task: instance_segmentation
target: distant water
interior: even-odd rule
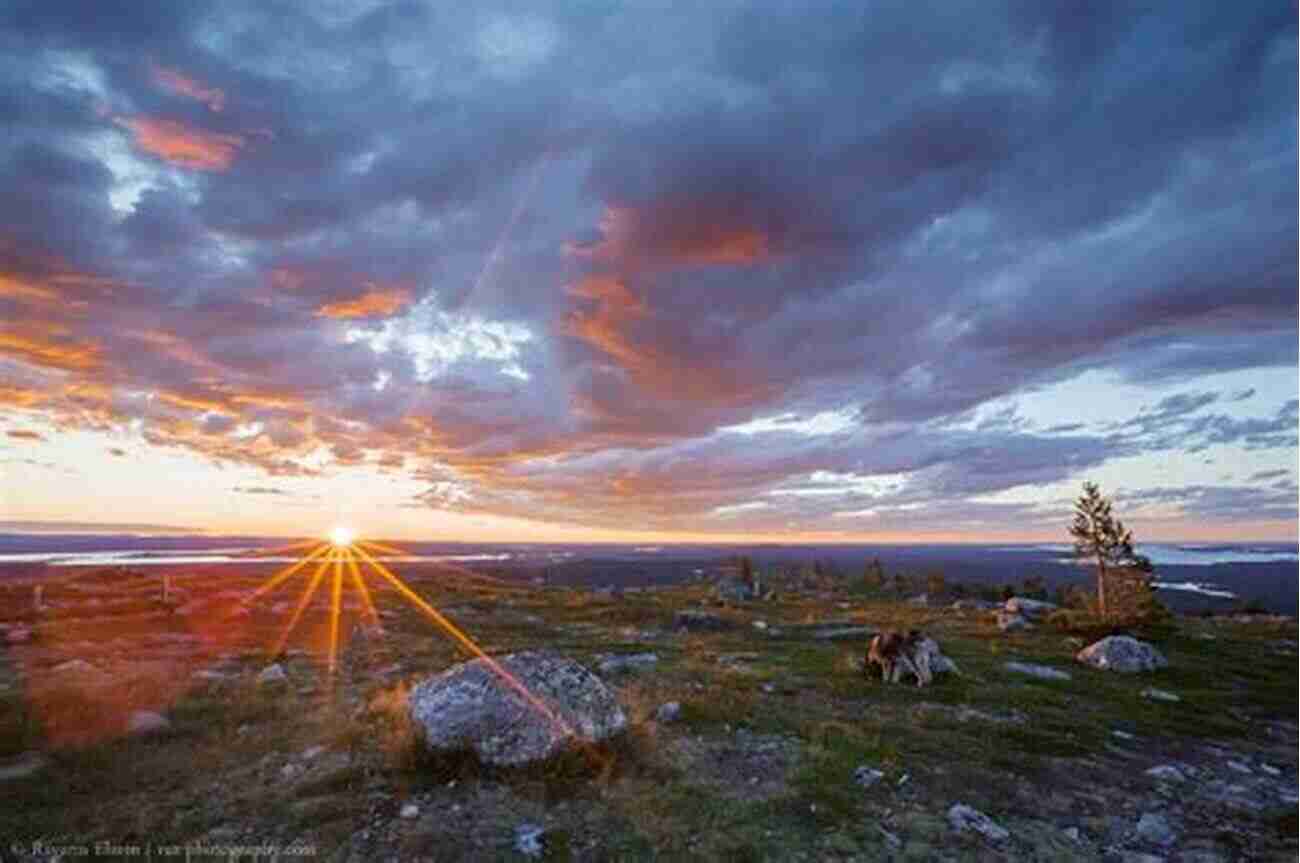
[[[1135,547],[1136,552],[1147,557],[1155,567],[1186,566],[1206,567],[1227,564],[1264,564],[1295,563],[1300,561],[1299,549],[1295,546],[1276,544],[1146,544]],[[1199,579],[1157,580],[1152,583],[1157,590],[1174,591],[1219,599],[1237,599],[1239,594],[1214,581]],[[1056,555],[1055,562],[1065,564],[1077,563],[1072,555],[1073,547],[1067,544],[1040,544],[1031,548]],[[1000,550],[1022,552],[1027,549],[1023,546],[1010,546]]]
[[[57,567],[80,566],[149,566],[191,564],[248,564],[291,563],[302,559],[302,555],[294,556],[262,555],[251,554],[245,549],[198,549],[188,551],[164,550],[48,552],[8,553],[0,554],[0,565],[8,563],[41,563]],[[394,555],[376,553],[372,555],[387,562],[499,562],[511,560],[514,556],[509,553],[499,553],[424,555],[420,554]]]
[[[1136,552],[1147,557],[1154,565],[1205,566],[1228,563],[1272,563],[1300,561],[1299,549],[1295,546],[1276,544],[1146,544],[1134,547]],[[1041,544],[1032,546],[1003,546],[996,550],[1020,552],[1032,549],[1064,555],[1072,555],[1073,546],[1066,544]],[[1063,556],[1057,560],[1062,563],[1072,563],[1075,559],[1071,556]]]

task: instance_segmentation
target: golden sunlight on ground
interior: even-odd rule
[[[332,679],[339,670],[342,644],[359,623],[374,636],[385,636],[374,595],[395,593],[477,659],[565,736],[579,737],[568,722],[491,657],[473,639],[385,565],[385,560],[410,557],[407,551],[358,538],[351,528],[337,525],[326,537],[253,552],[253,558],[289,555],[297,558],[246,591],[201,573],[184,587],[176,587],[173,575],[96,568],[45,581],[34,590],[36,609],[41,618],[41,641],[53,657],[46,671],[28,674],[29,698],[52,739],[65,743],[87,743],[121,734],[132,711],[165,709],[185,692],[189,681],[222,658],[249,648],[277,662],[291,646],[308,649],[325,664]],[[114,655],[138,655],[156,642],[185,648],[165,665],[136,663],[129,687],[101,685],[117,676]],[[435,566],[463,585],[494,580],[449,561],[432,560]],[[274,595],[287,590],[295,579],[303,584],[296,597]],[[308,620],[323,611],[324,621]]]

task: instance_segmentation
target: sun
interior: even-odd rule
[[[351,528],[344,526],[336,526],[329,532],[329,539],[332,545],[336,547],[346,547],[351,545],[355,538],[355,533]]]

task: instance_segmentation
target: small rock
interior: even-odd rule
[[[1269,776],[1277,777],[1282,775],[1282,771],[1273,765],[1266,763],[1259,763],[1259,769]]]
[[[680,702],[676,701],[669,701],[659,706],[654,713],[654,719],[658,722],[664,723],[673,722],[680,718],[682,708]]]
[[[32,750],[21,754],[14,758],[4,762],[0,762],[0,782],[18,779],[24,779],[37,773],[45,767],[46,759],[39,753]]]
[[[1031,629],[1032,625],[1021,615],[1004,611],[998,611],[996,615],[996,622],[999,629],[1004,632],[1013,632]]]
[[[256,680],[258,684],[265,684],[282,683],[287,682],[287,675],[282,666],[278,663],[274,663],[262,669],[257,676]]]
[[[1059,608],[1055,603],[1021,597],[1010,597],[1004,604],[1004,609],[1011,614],[1017,614],[1031,620],[1036,620]]]
[[[16,644],[25,643],[31,640],[32,636],[32,631],[29,627],[17,626],[8,630],[5,637],[6,641],[11,644]]]
[[[1177,767],[1173,765],[1159,765],[1146,770],[1144,774],[1159,781],[1174,782],[1183,782],[1187,778],[1183,772]]]
[[[137,711],[131,714],[128,723],[128,732],[132,734],[147,734],[160,732],[170,728],[170,722],[163,716],[157,713],[149,711]]]
[[[1248,774],[1253,774],[1252,769],[1247,765],[1241,762],[1233,760],[1230,760],[1225,763],[1227,767],[1239,773]]]
[[[997,824],[985,814],[967,805],[958,803],[952,806],[947,813],[948,820],[953,829],[960,832],[968,830],[979,833],[991,841],[998,842],[1004,841],[1010,837],[1010,832]]]
[[[229,679],[230,675],[215,670],[207,669],[202,669],[194,672],[193,676],[198,679],[213,682],[221,682]]]
[[[768,623],[764,620],[754,620],[751,625],[756,629],[760,630],[764,630],[768,629]]]
[[[1145,688],[1141,694],[1148,699],[1170,703],[1176,703],[1181,701],[1181,697],[1176,694],[1165,690],[1154,688]]]
[[[865,765],[861,765],[855,769],[853,776],[854,782],[858,785],[864,788],[870,787],[878,782],[884,777],[884,773]]]
[[[813,633],[813,638],[817,640],[837,642],[846,641],[865,641],[876,634],[876,630],[870,627],[857,625],[843,626],[836,625],[823,628],[817,628]]]
[[[96,668],[85,660],[78,659],[67,661],[55,666],[50,670],[54,673],[61,674],[69,673],[72,674],[90,674],[96,672]]]
[[[721,631],[733,628],[734,624],[729,620],[708,612],[693,610],[678,611],[674,618],[674,628],[689,631]]]
[[[302,769],[298,764],[288,763],[281,767],[280,773],[283,779],[290,779],[296,776]]]
[[[544,829],[540,826],[529,823],[525,823],[518,826],[515,831],[514,849],[525,856],[531,858],[540,857],[544,852]]]
[[[1109,636],[1098,641],[1080,651],[1076,656],[1076,661],[1104,670],[1109,670],[1124,673],[1135,673],[1152,671],[1168,666],[1168,660],[1152,645],[1129,636]]]
[[[1120,863],[1167,863],[1164,857],[1143,852],[1128,850],[1124,850],[1119,859]]]
[[[954,610],[974,610],[983,611],[990,610],[996,607],[996,603],[980,599],[969,598],[958,600],[952,603],[950,608]]]
[[[1151,844],[1163,846],[1171,844],[1175,841],[1176,835],[1165,817],[1157,813],[1144,813],[1137,822],[1136,832],[1139,838]]]
[[[411,820],[417,818],[421,812],[419,806],[414,803],[406,803],[401,807],[399,815],[403,820]]]
[[[303,751],[300,755],[300,759],[304,761],[311,761],[315,759],[326,751],[326,747],[322,745],[315,745]]]
[[[1040,679],[1068,681],[1072,679],[1069,673],[1043,665],[1018,662],[1005,662],[1004,669],[1011,672],[1029,675]]]
[[[1132,741],[1137,739],[1136,735],[1130,733],[1122,730],[1115,729],[1111,731],[1112,736],[1125,741]]]
[[[1078,827],[1071,826],[1065,829],[1063,832],[1067,838],[1076,843],[1081,842],[1081,833]]]

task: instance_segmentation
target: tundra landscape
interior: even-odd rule
[[[549,586],[544,565],[478,576],[456,564],[392,564],[399,577],[493,658],[545,655],[573,661],[594,674],[618,718],[606,737],[515,764],[490,747],[496,727],[470,724],[433,749],[411,711],[411,691],[476,657],[389,584],[374,586],[375,624],[356,590],[343,599],[337,661],[330,671],[331,596],[319,590],[289,641],[281,640],[308,576],[258,595],[277,570],[175,568],[166,599],[159,568],[71,568],[43,578],[14,576],[0,584],[5,635],[0,778],[8,800],[0,824],[15,860],[76,859],[77,851],[114,859],[184,847],[193,859],[452,860],[456,859],[1075,860],[1281,860],[1296,855],[1296,618],[1234,607],[1163,619],[1131,631],[1153,641],[1168,666],[1129,673],[1097,669],[1075,656],[1109,629],[1047,612],[1049,601],[1026,599],[1023,626],[1009,624],[1001,587],[943,587],[944,594],[895,593],[895,580],[811,565],[771,568],[756,591],[742,583],[735,558],[690,558],[690,581],[626,588]],[[952,665],[925,687],[886,683],[862,667],[869,638],[880,631],[916,628],[935,640]],[[34,586],[42,584],[42,611],[31,606]],[[624,560],[599,567],[608,574],[633,565]]]
[[[0,8],[0,863],[73,861],[884,860],[1188,863],[1296,859],[1300,497],[1300,343],[1296,5],[1278,0],[1115,2],[837,0],[672,2],[612,0],[5,0]]]

